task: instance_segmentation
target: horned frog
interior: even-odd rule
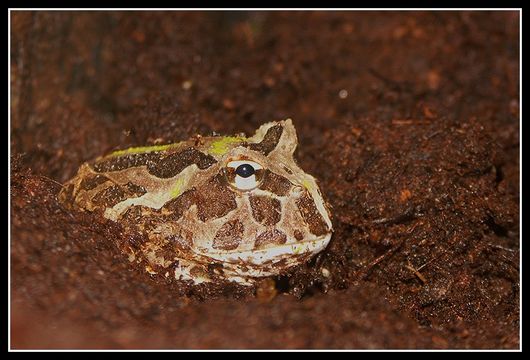
[[[281,274],[290,268],[306,261],[326,247],[332,235],[332,224],[328,207],[322,196],[314,177],[306,173],[298,166],[293,157],[298,142],[296,132],[291,119],[263,124],[252,137],[236,136],[195,137],[175,144],[135,147],[114,152],[82,165],[75,176],[65,184],[59,195],[59,200],[68,208],[100,213],[106,218],[120,223],[125,229],[145,234],[148,239],[137,248],[127,247],[130,262],[147,260],[146,271],[172,276],[179,280],[191,280],[194,284],[224,280],[251,286],[258,278]]]

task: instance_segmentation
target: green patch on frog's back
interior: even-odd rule
[[[115,151],[109,154],[108,157],[117,157],[125,155],[154,152],[165,151],[175,148],[182,144],[182,142],[177,142],[177,143],[158,145],[149,146],[135,147]]]
[[[181,140],[181,142],[159,145],[132,147],[115,151],[106,156],[107,158],[146,153],[158,152],[162,152],[177,148],[186,142]],[[228,152],[233,146],[247,141],[247,137],[237,136],[223,136],[212,140],[207,149],[207,153],[217,156],[221,156]]]
[[[247,138],[238,136],[228,136],[222,137],[211,142],[210,147],[209,145],[208,153],[214,155],[221,156],[228,152],[234,144],[242,143],[247,140]]]
[[[184,181],[184,179],[180,178],[176,180],[174,185],[173,186],[170,191],[170,198],[173,199],[179,196],[182,192],[183,185]]]

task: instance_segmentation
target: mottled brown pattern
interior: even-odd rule
[[[276,125],[269,128],[263,139],[260,143],[255,143],[247,145],[249,149],[260,152],[266,156],[276,147],[281,137],[284,128],[280,125]]]
[[[290,181],[286,178],[282,176],[267,170],[265,174],[262,182],[259,187],[260,189],[271,192],[279,196],[287,196],[292,185]]]
[[[128,223],[137,224],[142,222],[143,221],[142,212],[142,206],[138,205],[132,205],[134,206],[130,206],[124,213],[123,212],[120,218],[120,221],[124,223]]]
[[[173,220],[178,220],[182,215],[185,210],[190,208],[196,201],[196,192],[195,187],[191,189],[186,191],[179,196],[166,203],[161,209],[161,214],[170,213],[167,217]]]
[[[301,241],[303,239],[303,235],[302,231],[301,231],[297,229],[297,230],[294,231],[294,237],[297,239],[295,240]]]
[[[159,212],[155,211],[151,208],[147,206],[138,205],[134,205],[129,208],[120,218],[120,223],[124,225],[125,227],[133,229],[139,229],[146,232],[149,232],[157,227],[160,222],[160,216]]]
[[[281,217],[281,204],[279,200],[265,196],[250,196],[249,198],[253,216],[255,220],[263,225],[268,226],[273,225],[279,222]]]
[[[91,190],[95,188],[99,185],[104,183],[110,180],[106,176],[98,174],[97,174],[93,176],[89,176],[83,179],[80,184],[80,188],[83,190]]]
[[[287,240],[286,235],[282,232],[276,229],[268,230],[262,233],[256,238],[255,247],[260,248],[272,245],[278,245],[285,244]]]
[[[174,246],[175,248],[179,249],[186,250],[191,248],[193,244],[193,233],[190,231],[186,229],[180,228],[177,234],[171,235],[168,239]]]
[[[164,153],[158,152],[152,152],[148,153],[129,154],[122,156],[111,157],[105,158],[93,164],[93,169],[97,172],[107,172],[118,171],[133,167],[136,167],[151,164],[158,163],[161,159]]]
[[[318,211],[311,196],[306,192],[305,192],[303,196],[297,201],[297,205],[302,216],[304,220],[309,226],[310,232],[318,236],[326,234],[329,230],[327,225],[321,215]]]
[[[203,153],[193,148],[189,148],[177,153],[173,153],[164,157],[164,152],[156,152],[133,154],[123,155],[125,156],[110,157],[97,162],[93,166],[94,170],[98,172],[107,172],[123,170],[131,167],[146,166],[150,174],[160,178],[169,178],[175,176],[188,166],[195,163],[201,169],[205,169],[217,162],[212,156]]]
[[[147,166],[149,173],[160,178],[170,178],[176,175],[190,165],[195,163],[199,169],[203,170],[218,162],[211,155],[205,154],[193,148],[189,148],[178,153],[174,153],[153,163],[148,163]]]
[[[161,209],[162,214],[171,213],[167,217],[172,220],[178,220],[186,209],[188,209],[193,205],[197,206],[198,217],[201,221],[205,222],[212,219],[222,217],[237,207],[235,199],[235,195],[228,187],[228,185],[223,175],[219,174],[212,178],[209,182],[197,189],[193,188],[188,190],[178,197],[165,204]]]
[[[175,244],[172,242],[166,242],[160,241],[160,242],[155,250],[155,254],[156,258],[165,260],[164,261],[164,262],[169,261],[174,261],[175,255],[176,255],[175,250]],[[156,266],[161,266],[157,264]]]
[[[146,193],[145,189],[142,187],[129,182],[124,185],[114,185],[107,187],[96,194],[93,199],[94,204],[106,207],[111,207],[128,198],[138,197]]]
[[[208,273],[203,267],[199,266],[192,266],[190,270],[190,275],[194,277],[195,278],[209,278]]]
[[[218,218],[227,214],[238,207],[235,200],[235,195],[229,188],[223,175],[218,174],[206,184],[199,188],[197,191],[196,203],[198,208],[198,216],[200,220],[204,222],[213,218]]]
[[[142,230],[147,232],[156,227],[160,221],[160,217],[159,212],[149,207],[140,205],[133,205],[126,210],[120,217],[120,221],[125,227],[129,228],[138,228]]]
[[[131,196],[128,197],[139,197],[145,194],[146,192],[145,188],[142,187],[131,182],[128,182],[125,186],[125,187],[127,190],[127,194]]]
[[[233,250],[237,248],[241,242],[244,230],[244,225],[240,220],[236,219],[226,222],[217,232],[213,244],[213,248],[223,250]]]
[[[127,195],[120,185],[114,185],[109,187],[102,190],[95,195],[92,201],[96,205],[104,207],[112,207],[127,198]]]
[[[285,166],[283,166],[283,169],[289,174],[293,174],[292,170]]]

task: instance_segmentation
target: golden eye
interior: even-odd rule
[[[234,160],[228,162],[226,166],[225,173],[228,183],[236,189],[243,191],[251,190],[259,186],[263,179],[264,171],[263,167],[258,163],[248,160]]]

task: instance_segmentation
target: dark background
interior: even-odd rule
[[[479,12],[26,12],[16,11],[11,16],[11,347],[17,348],[519,348],[519,12]],[[139,240],[122,232],[120,226],[93,215],[68,212],[55,199],[62,183],[74,175],[80,164],[114,149],[182,140],[196,134],[252,132],[262,123],[291,117],[298,131],[299,145],[296,155],[301,167],[318,178],[322,191],[332,207],[335,233],[326,251],[307,264],[249,290],[233,285],[191,287],[131,266],[118,248],[125,243]]]

